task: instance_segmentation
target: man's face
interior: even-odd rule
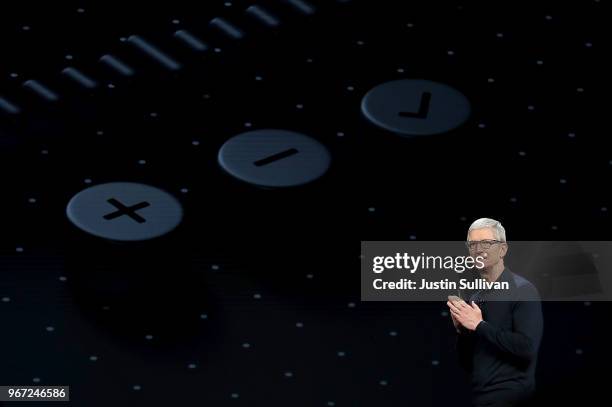
[[[507,243],[494,243],[487,250],[482,243],[476,245],[474,249],[469,251],[472,257],[476,257],[480,256],[483,257],[484,269],[489,269],[497,264],[505,255],[507,251]],[[470,231],[468,237],[468,242],[495,241],[496,237],[493,228],[482,228],[480,229],[475,229]]]

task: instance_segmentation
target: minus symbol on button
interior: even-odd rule
[[[298,150],[294,148],[291,148],[286,150],[272,155],[254,162],[254,165],[258,167],[270,164],[271,163],[288,157],[294,155],[298,153]]]

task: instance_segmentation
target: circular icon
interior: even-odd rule
[[[223,169],[233,176],[241,180],[255,185],[269,187],[286,187],[302,185],[321,177],[329,168],[331,160],[330,153],[326,147],[311,137],[292,131],[276,129],[261,129],[240,134],[228,140],[221,148],[218,155],[219,163]]]
[[[406,136],[430,135],[443,133],[458,127],[468,119],[471,109],[470,102],[461,92],[445,84],[424,80],[396,80],[381,84],[371,89],[362,99],[361,109],[366,118],[376,125],[386,130]]]
[[[181,222],[183,211],[180,203],[173,196],[162,190],[151,186],[135,183],[118,182],[95,185],[76,194],[67,205],[66,213],[70,221],[80,229],[95,236],[118,241],[137,241],[146,240],[161,236],[171,231]]]

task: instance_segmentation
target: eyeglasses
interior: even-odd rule
[[[466,243],[466,247],[471,251],[475,251],[479,245],[483,250],[487,250],[489,249],[495,244],[504,242],[497,240],[481,240],[479,241],[467,241]]]

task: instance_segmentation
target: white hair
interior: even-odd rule
[[[487,218],[481,218],[474,221],[471,225],[468,230],[468,239],[470,231],[475,229],[490,228],[494,230],[496,236],[496,240],[498,240],[502,242],[506,242],[506,236],[505,229],[499,221],[493,219]]]

